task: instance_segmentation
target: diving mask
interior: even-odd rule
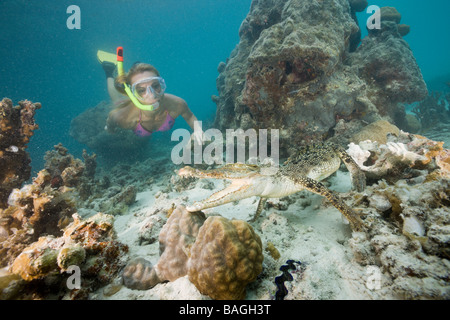
[[[139,100],[143,101],[151,94],[156,100],[163,95],[166,88],[166,85],[164,79],[160,77],[149,77],[138,81],[132,85],[131,90],[134,96]]]
[[[142,104],[139,100],[134,94],[131,90],[129,85],[125,83],[123,83],[125,92],[130,99],[136,107],[142,110],[151,111],[159,107],[159,103],[157,102],[153,104],[147,105],[149,104]],[[123,66],[123,47],[118,47],[117,50],[117,68],[119,76],[121,76],[125,74]],[[149,89],[146,89],[146,95],[148,90]],[[165,88],[165,83],[164,85],[164,90]]]

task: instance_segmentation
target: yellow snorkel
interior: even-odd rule
[[[154,110],[154,106],[153,105],[149,105],[141,104],[139,100],[134,96],[128,84],[124,83],[124,89],[127,95],[136,107],[137,107],[142,110],[148,111],[152,111]],[[123,47],[118,47],[117,50],[117,64],[118,76],[123,75],[125,74],[123,66]]]

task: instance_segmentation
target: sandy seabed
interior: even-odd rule
[[[381,271],[375,266],[362,266],[353,261],[353,252],[346,242],[353,236],[350,227],[337,209],[325,201],[323,197],[304,191],[291,196],[286,210],[266,209],[256,221],[250,223],[260,237],[265,249],[270,241],[282,256],[276,260],[266,251],[264,251],[263,271],[256,281],[247,286],[247,300],[273,299],[277,288],[273,279],[282,273],[278,268],[290,259],[300,261],[303,265],[295,272],[291,272],[294,278],[292,282],[284,282],[289,292],[285,299],[387,299],[392,298],[382,290],[381,282],[374,282],[375,277],[382,276]],[[147,191],[138,193],[137,200],[126,215],[116,216],[114,227],[119,241],[129,246],[129,258],[142,257],[156,264],[159,258],[158,234],[166,219],[165,214],[166,210],[173,205],[184,204],[204,199],[215,191],[224,188],[224,180],[198,180],[194,188],[180,192],[162,192],[166,187],[164,182],[154,185]],[[108,287],[100,289],[89,297],[93,299],[210,299],[200,293],[185,275],[175,281],[156,285],[153,289],[141,291],[123,287],[116,293],[109,296]],[[242,201],[204,210],[205,215],[220,215],[230,219],[250,220],[256,209],[258,198],[249,198]],[[330,188],[338,192],[348,192],[351,187],[349,172],[338,171],[336,175],[329,179]],[[150,222],[153,242],[149,244],[142,244],[142,236]],[[272,205],[283,206],[283,201],[274,198]]]

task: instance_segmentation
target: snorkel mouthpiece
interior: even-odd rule
[[[134,96],[131,90],[129,85],[125,83],[124,85],[124,89],[127,95],[136,107],[142,110],[149,111],[153,111],[154,109],[159,107],[159,103],[158,102],[154,104],[150,105],[141,104],[139,100]],[[118,75],[120,76],[125,74],[123,66],[123,47],[117,47],[117,61]]]

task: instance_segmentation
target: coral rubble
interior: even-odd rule
[[[45,154],[45,168],[38,173],[31,183],[12,190],[8,198],[8,207],[0,210],[0,267],[3,267],[3,281],[0,287],[1,297],[7,299],[17,298],[24,299],[46,298],[56,295],[60,298],[64,296],[75,299],[84,299],[95,289],[110,282],[123,266],[120,259],[127,251],[127,247],[116,241],[113,226],[113,217],[100,213],[83,221],[77,214],[78,188],[91,184],[96,167],[95,156],[83,153],[86,162],[74,158],[65,147],[59,144]],[[82,275],[81,287],[71,291],[64,284],[67,279],[66,273],[74,266],[80,267]]]
[[[355,160],[359,166],[365,173],[367,178],[377,181],[381,179],[385,179],[389,182],[395,182],[400,179],[412,179],[422,175],[424,170],[428,170],[433,171],[436,175],[435,168],[444,177],[448,177],[448,150],[443,148],[443,142],[436,142],[428,139],[422,136],[409,134],[402,131],[397,135],[390,135],[385,144],[370,140],[360,141],[358,145],[351,142],[347,151]]]
[[[0,250],[0,266],[3,267],[11,263],[16,257],[28,245],[37,240],[40,235],[45,234],[56,236],[60,236],[62,228],[66,226],[75,210],[75,203],[73,199],[73,195],[69,189],[65,188],[61,191],[51,187],[51,177],[46,170],[42,170],[34,180],[32,184],[25,185],[23,188],[14,190],[9,197],[9,202],[10,206],[0,212],[0,216],[2,223],[0,227],[5,236],[1,239],[2,248]]]
[[[400,132],[399,137],[391,136],[386,144],[379,144],[368,141],[359,142],[359,146],[350,144],[349,151],[374,183],[361,195],[353,197],[353,205],[362,208],[365,212],[368,229],[366,234],[355,234],[349,242],[357,262],[363,265],[376,265],[382,268],[389,280],[388,291],[396,297],[404,299],[450,299],[450,287],[448,283],[450,268],[448,261],[450,254],[449,240],[450,228],[448,157],[449,149],[443,149],[443,143],[432,141],[420,136]]]
[[[20,187],[22,183],[30,178],[31,170],[30,164],[31,160],[28,154],[25,150],[34,130],[39,129],[34,119],[35,111],[41,108],[41,103],[33,103],[27,100],[19,102],[18,106],[13,107],[12,101],[5,97],[0,103],[0,208],[7,208],[7,200],[10,193],[14,188]]]
[[[363,207],[367,216],[365,221],[371,221],[367,235],[354,235],[349,243],[354,253],[355,260],[362,265],[375,265],[380,267],[387,279],[386,291],[398,298],[405,299],[450,299],[450,287],[449,283],[450,269],[448,261],[450,256],[449,239],[449,181],[440,179],[422,183],[408,183],[401,179],[393,185],[389,185],[384,181],[369,187],[364,198],[354,199],[356,205]]]
[[[54,146],[54,150],[47,151],[44,157],[45,161],[44,169],[50,174],[52,181],[51,183],[54,187],[63,185],[67,187],[76,187],[81,183],[81,179],[85,170],[85,164],[79,159],[75,159],[61,143]]]
[[[31,283],[35,280],[40,280],[36,287],[39,288],[39,283],[44,286],[45,278],[57,283],[61,290],[60,295],[69,293],[69,297],[76,299],[86,299],[89,293],[97,288],[110,282],[123,266],[121,256],[127,252],[128,248],[115,240],[115,235],[113,227],[113,217],[99,213],[86,220],[82,220],[75,213],[73,222],[65,228],[62,237],[44,236],[26,248],[22,252],[14,261],[10,269],[11,273],[18,275],[27,282]],[[80,267],[81,286],[72,291],[63,288],[68,278],[63,274],[72,266]],[[39,294],[39,289],[34,288],[33,295]],[[25,287],[23,292],[28,292]]]

